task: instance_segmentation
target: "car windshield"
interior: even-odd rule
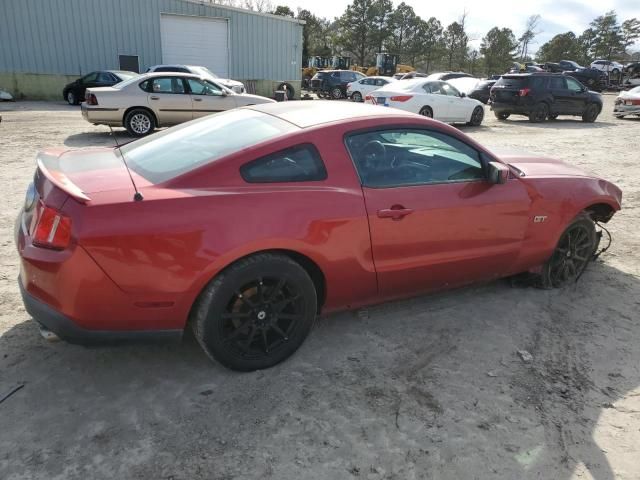
[[[421,87],[423,84],[428,83],[424,78],[415,79],[399,80],[393,82],[393,90],[410,91],[417,87]]]
[[[461,77],[449,80],[446,82],[452,85],[461,92],[469,93],[471,91],[478,85],[478,79],[471,77]]]
[[[206,76],[209,76],[213,78],[219,78],[219,77],[208,69],[209,68],[198,66],[190,67],[190,69],[195,73]]]
[[[192,121],[125,145],[121,149],[129,167],[134,171],[151,182],[157,184],[171,179],[240,150],[299,129],[295,125],[278,118],[249,109],[237,109]]]
[[[123,81],[138,77],[139,75],[134,72],[122,71],[116,71],[115,74]]]

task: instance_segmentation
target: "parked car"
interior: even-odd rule
[[[435,81],[422,78],[410,80],[403,80],[395,82],[373,92],[364,99],[366,103],[396,108],[449,123],[466,123],[476,126],[480,125],[484,117],[484,108],[481,102],[467,97],[464,93],[459,92],[455,87],[445,81]]]
[[[172,73],[148,73],[110,87],[87,89],[87,102],[82,103],[82,114],[84,119],[91,123],[125,127],[132,136],[143,136],[153,132],[154,128],[182,123],[193,119],[242,106],[274,102],[274,100],[261,96],[246,94],[238,94],[207,78],[192,74]]]
[[[359,72],[348,70],[324,70],[316,73],[312,78],[310,82],[310,89],[320,97],[325,98],[339,99],[347,97],[347,87],[349,83],[353,83],[366,77],[365,75]]]
[[[291,356],[306,339],[316,315],[527,272],[536,272],[542,287],[573,286],[596,251],[599,236],[593,221],[607,222],[621,206],[621,189],[560,160],[531,156],[497,156],[453,127],[395,109],[385,109],[359,104],[315,101],[277,103],[237,109],[184,124],[117,148],[51,149],[38,154],[36,172],[17,220],[16,241],[21,264],[19,282],[25,307],[46,332],[75,343],[142,338],[179,338],[188,325],[207,354],[229,368],[247,371],[270,367]]]
[[[561,73],[565,71],[565,69],[558,63],[549,62],[545,62],[542,66],[541,68],[546,71],[552,73]]]
[[[227,88],[235,92],[241,94],[247,92],[243,83],[235,80],[225,78],[221,78],[207,68],[202,66],[182,65],[156,65],[149,68],[146,72],[168,72],[191,73],[210,80]]]
[[[489,100],[490,90],[492,86],[496,83],[496,80],[485,80],[479,82],[468,94],[469,98],[472,98],[482,102],[482,103],[487,104]]]
[[[501,120],[505,120],[511,115],[523,115],[528,116],[531,122],[540,122],[550,119],[555,119],[560,115],[568,115],[581,116],[584,122],[594,122],[602,109],[602,98],[600,94],[590,91],[583,85],[572,77],[562,74],[542,73],[504,74],[490,90],[490,103],[496,117]]]
[[[466,77],[473,77],[470,74],[462,72],[440,72],[431,74],[426,77],[429,80],[437,80],[446,81],[457,78]]]
[[[596,60],[590,64],[591,68],[596,69],[602,71],[606,73],[611,73],[615,75],[621,73],[623,70],[623,65],[619,63],[614,61],[604,60]]]
[[[347,83],[346,96],[356,102],[363,102],[365,97],[371,92],[392,82],[395,81],[392,77],[376,76],[362,78],[354,82]]]
[[[622,118],[628,115],[633,115],[640,116],[640,86],[636,86],[630,90],[621,92],[616,99],[614,109],[614,115],[618,118]]]
[[[564,72],[566,74],[578,80],[592,90],[600,92],[607,88],[608,78],[606,73],[602,71],[590,68],[581,68],[576,70]]]
[[[577,63],[578,62],[567,60],[561,60],[558,64],[563,70],[564,71],[573,71],[578,69],[585,68]]]
[[[137,76],[137,73],[128,71],[112,70],[107,70],[103,71],[94,71],[66,85],[63,90],[63,98],[71,105],[77,105],[85,100],[85,92],[87,88],[112,86],[121,82]]]

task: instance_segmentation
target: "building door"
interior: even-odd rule
[[[227,19],[161,14],[161,37],[162,59],[164,64],[194,65],[206,67],[222,78],[229,78],[228,25]]]

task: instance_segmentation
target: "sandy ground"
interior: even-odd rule
[[[50,145],[82,146],[112,143],[104,127],[93,127],[81,119],[78,109],[55,103],[0,104],[1,225],[0,314],[0,398],[20,384],[25,386],[0,404],[0,479],[346,479],[354,477],[370,479],[640,479],[640,215],[640,168],[638,164],[640,120],[616,120],[611,115],[614,96],[607,94],[604,112],[594,125],[568,119],[536,126],[521,118],[498,123],[489,111],[483,127],[464,129],[473,137],[495,148],[555,155],[616,182],[624,191],[624,209],[609,223],[615,244],[572,288],[552,291],[511,287],[504,281],[322,318],[297,355],[271,370],[239,375],[210,362],[189,336],[182,344],[92,348],[44,343],[21,303],[16,282],[18,262],[13,242],[13,221],[33,172],[35,151]],[[527,364],[516,353],[525,348],[534,358]]]

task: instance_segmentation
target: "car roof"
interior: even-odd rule
[[[180,77],[199,78],[203,78],[202,75],[190,73],[180,72],[147,72],[141,75],[149,78],[162,77]]]
[[[315,101],[294,101],[262,104],[246,107],[260,112],[280,118],[301,128],[306,128],[328,123],[369,117],[384,118],[415,117],[416,115],[401,110],[366,104],[347,102],[323,101],[313,100]]]

